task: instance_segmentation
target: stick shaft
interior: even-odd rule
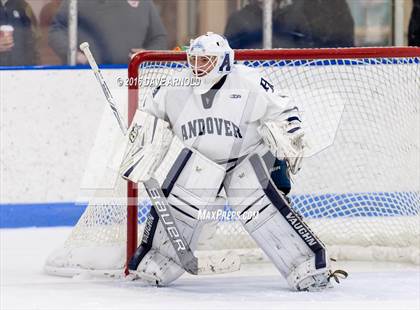
[[[198,260],[197,260],[185,239],[175,223],[176,223],[175,219],[172,214],[169,204],[159,184],[155,179],[152,178],[143,183],[158,216],[177,255],[184,270],[191,274],[198,275]]]
[[[89,46],[82,43],[80,47],[87,59],[92,69],[97,80],[100,85],[105,96],[116,119],[120,128],[124,135],[125,135],[127,131],[127,127],[124,123],[120,113],[119,112],[114,99],[104,78],[89,48]]]

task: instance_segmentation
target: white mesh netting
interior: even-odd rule
[[[307,59],[293,60],[247,61],[242,63],[258,70],[279,89],[287,90],[303,112],[306,133],[312,144],[318,146],[317,152],[305,159],[303,168],[293,180],[291,196],[294,208],[299,211],[335,257],[349,259],[360,259],[399,260],[420,264],[420,98],[420,58],[383,58],[334,59],[314,60]],[[50,256],[47,267],[50,272],[63,273],[58,270],[91,269],[122,269],[125,261],[126,221],[126,205],[120,201],[114,204],[104,203],[102,198],[99,207],[92,201],[62,249]],[[235,220],[227,220],[219,223],[215,234],[203,234],[201,250],[225,249],[256,248],[254,243]],[[141,63],[138,76],[155,80],[159,77],[170,77],[186,68],[186,63],[152,62]],[[145,220],[149,207],[144,191],[139,190],[139,227]],[[155,88],[144,87],[140,89],[139,103],[140,107]],[[94,265],[102,251],[113,253],[103,258],[99,267]],[[125,195],[124,183],[111,196],[120,197]],[[255,259],[255,250],[245,252],[244,258],[249,261]],[[112,259],[112,263],[105,267],[103,259]]]

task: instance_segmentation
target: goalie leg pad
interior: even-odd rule
[[[322,281],[310,281],[305,278],[321,278],[328,282],[329,264],[327,260],[325,247],[290,206],[284,197],[276,189],[265,166],[260,154],[266,154],[267,150],[263,149],[256,154],[252,154],[228,174],[224,183],[229,202],[242,214],[248,211],[256,216],[249,218],[245,217],[240,219],[246,230],[271,260],[283,276],[287,279],[290,286],[297,290],[307,289],[307,285],[316,285]],[[310,266],[305,269],[298,266]]]
[[[168,284],[174,280],[178,278],[183,274],[184,270],[180,267],[174,261],[167,257],[163,255],[157,250],[151,249],[146,253],[142,259],[141,265],[137,268],[136,275],[138,277],[146,283],[152,285],[160,286],[164,286]]]
[[[223,167],[214,163],[195,151],[184,147],[179,141],[173,141],[161,165],[157,168],[155,176],[161,186],[169,204],[178,229],[192,250],[194,250],[204,223],[198,220],[198,215],[200,211],[215,204],[217,194],[225,174]],[[152,208],[145,226],[142,242],[129,264],[129,269],[136,271],[137,275],[149,283],[160,285],[167,285],[179,277],[184,271],[180,266],[179,260],[162,224],[159,220],[156,211]],[[164,264],[158,268],[159,264]]]
[[[324,289],[331,286],[329,279],[330,271],[326,268],[318,269],[314,266],[315,260],[313,259],[309,259],[296,267],[287,277],[287,281],[290,287],[294,287],[298,290],[316,291]]]

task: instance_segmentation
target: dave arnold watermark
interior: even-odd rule
[[[173,87],[177,87],[200,86],[201,80],[197,78],[193,77],[175,77],[165,76],[163,77],[133,77],[127,78],[117,77],[117,84],[120,88],[124,86],[127,87],[133,86],[144,87],[156,87],[160,86]]]

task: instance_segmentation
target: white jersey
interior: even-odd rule
[[[270,119],[276,119],[288,108],[289,97],[276,90],[270,82],[260,76],[256,70],[242,65],[234,65],[232,72],[226,75],[206,93],[202,95],[195,94],[192,87],[163,87],[155,89],[153,93],[153,100],[149,100],[144,110],[170,123],[173,131],[187,146],[195,149],[210,159],[221,164],[248,154],[263,142],[257,130],[262,121]]]

